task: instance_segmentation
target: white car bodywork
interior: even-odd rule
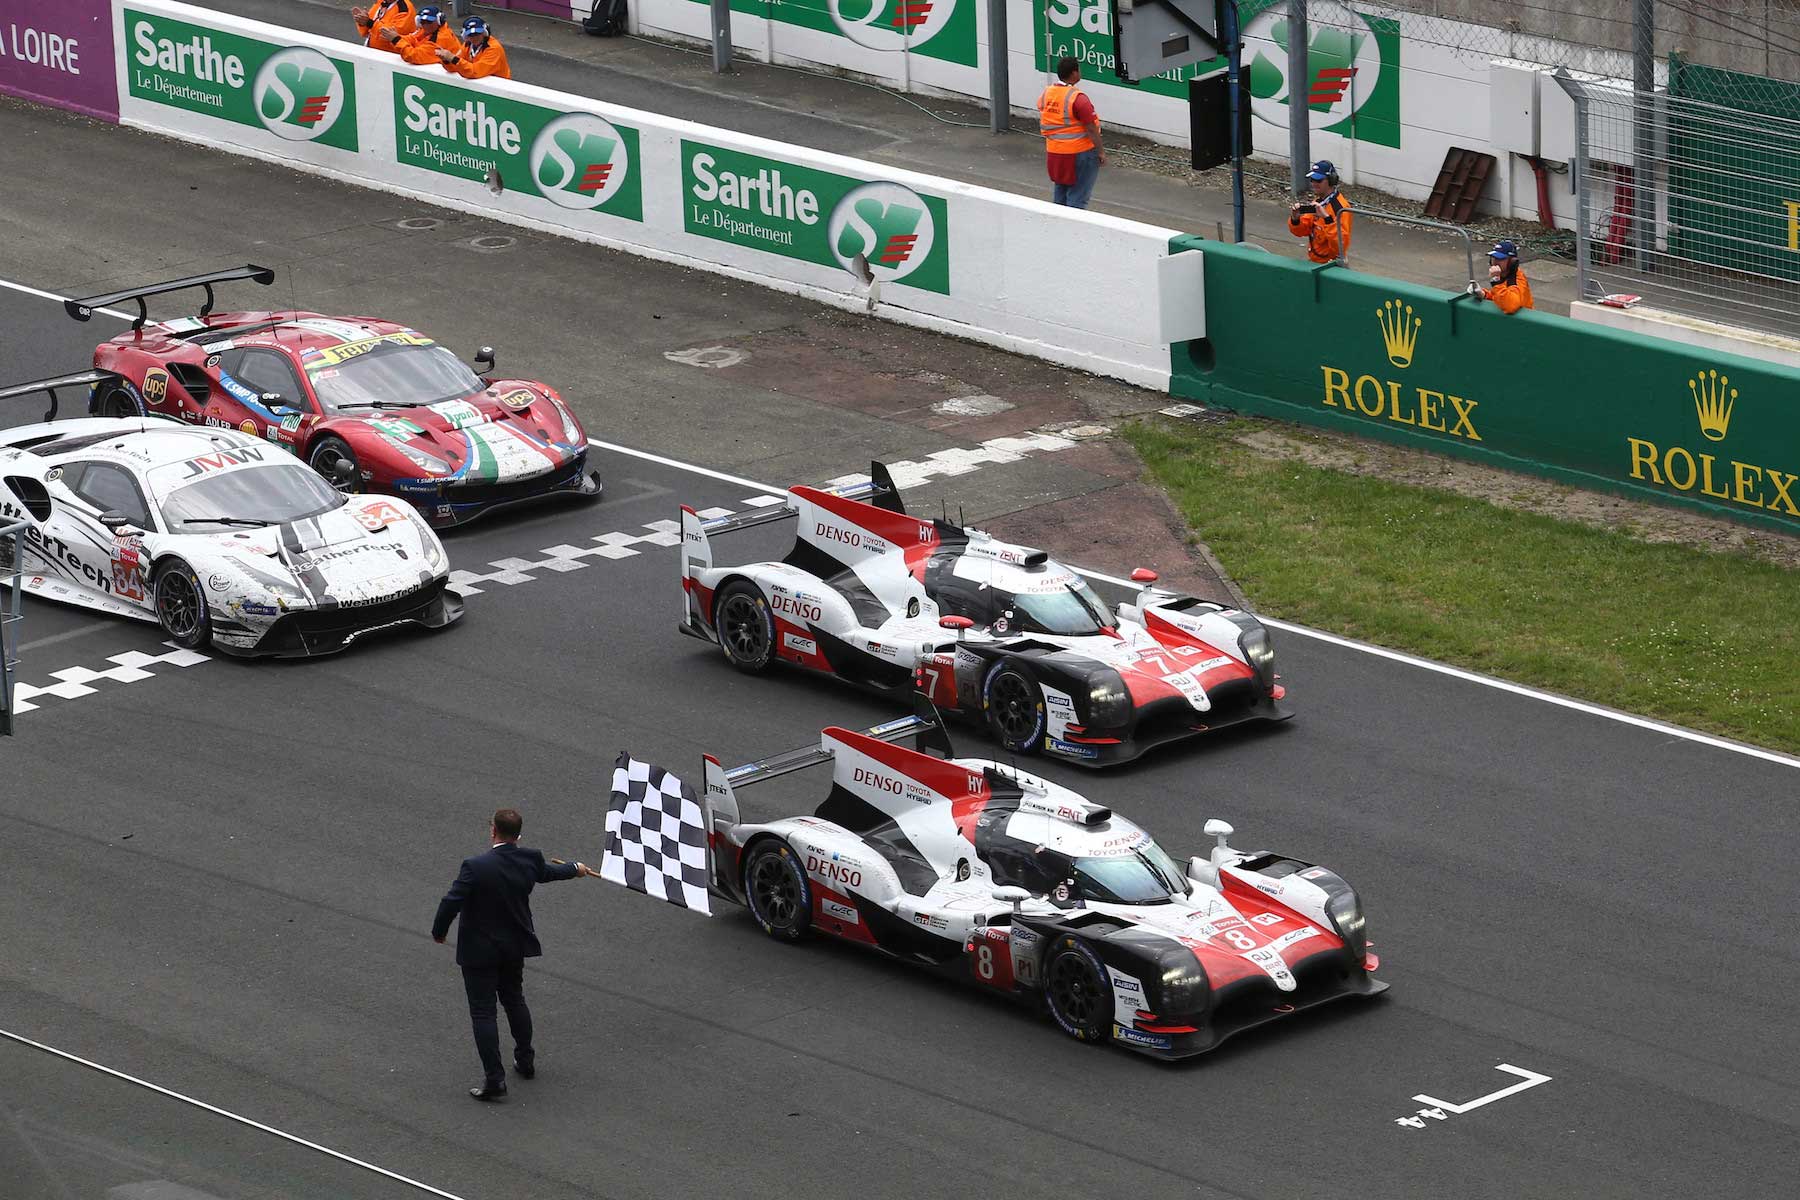
[[[387,624],[445,625],[460,615],[460,601],[443,590],[449,565],[441,543],[424,519],[406,502],[387,496],[339,495],[337,505],[291,521],[245,525],[177,522],[181,492],[201,481],[231,476],[233,489],[252,494],[277,472],[314,472],[265,440],[232,430],[193,427],[154,418],[82,418],[0,431],[0,512],[30,522],[22,540],[22,587],[32,595],[142,621],[158,622],[157,582],[162,571],[186,563],[202,590],[213,645],[229,653],[326,653]],[[317,623],[319,632],[265,646],[272,629],[291,616]],[[21,494],[35,481],[48,496],[49,512],[41,518],[29,512]]]

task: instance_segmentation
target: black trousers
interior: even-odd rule
[[[493,966],[476,967],[462,966],[462,971],[475,1041],[488,1084],[504,1084],[505,1074],[500,1048],[496,1005],[504,1008],[515,1046],[514,1061],[528,1068],[534,1065],[533,1031],[531,1016],[522,991],[523,959],[512,959]]]

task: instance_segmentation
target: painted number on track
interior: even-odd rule
[[[1458,1104],[1423,1094],[1413,1096],[1414,1101],[1428,1106],[1411,1115],[1394,1119],[1397,1126],[1418,1129],[1426,1128],[1427,1121],[1445,1121],[1450,1117],[1464,1114],[1549,1081],[1551,1077],[1503,1063],[1496,1066],[1496,1070],[1518,1077],[1520,1081],[1495,1091]]]

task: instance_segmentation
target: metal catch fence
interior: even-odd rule
[[[1647,95],[1607,83],[1559,78],[1577,107],[1578,283],[1583,299],[1634,294],[1656,308],[1790,336],[1800,336],[1800,86],[1691,64],[1676,56],[1670,63],[1668,92]]]

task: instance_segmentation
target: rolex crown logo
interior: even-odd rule
[[[1389,362],[1403,369],[1410,365],[1423,319],[1413,317],[1413,308],[1399,299],[1386,301],[1376,312]]]
[[[1717,442],[1726,438],[1733,407],[1738,394],[1737,389],[1729,387],[1729,378],[1715,370],[1701,371],[1689,381],[1690,391],[1693,396],[1702,433],[1707,439]]]

